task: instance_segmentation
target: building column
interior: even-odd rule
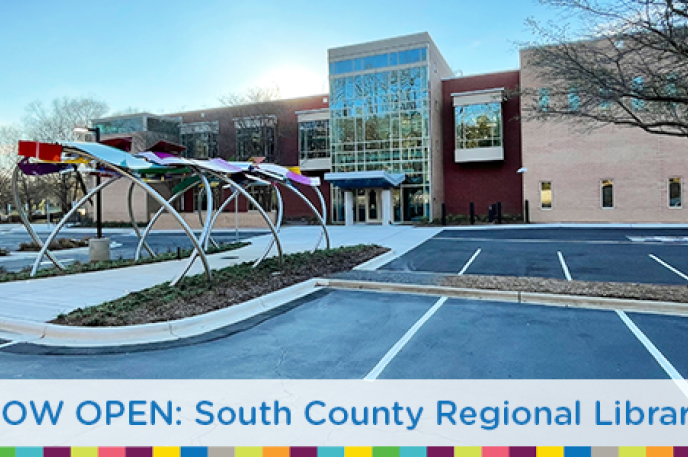
[[[345,225],[350,226],[354,225],[354,199],[352,191],[348,190],[344,192],[344,207]]]
[[[390,225],[392,222],[392,209],[393,205],[392,200],[392,191],[389,189],[383,189],[381,194],[382,206],[382,225]]]

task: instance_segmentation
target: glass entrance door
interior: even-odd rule
[[[367,222],[372,223],[381,222],[381,193],[379,189],[367,189]]]
[[[360,223],[381,223],[381,189],[359,189],[354,191],[355,198],[354,205],[355,205],[354,212],[355,222]]]

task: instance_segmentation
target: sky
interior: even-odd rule
[[[118,0],[109,3],[78,0],[0,0],[0,125],[21,122],[27,104],[37,100],[47,103],[58,97],[90,96],[107,102],[112,112],[133,108],[158,114],[218,107],[220,96],[258,86],[279,86],[283,99],[328,92],[327,49],[425,31],[430,34],[452,69],[464,75],[478,74],[519,68],[518,43],[533,39],[524,22],[530,16],[544,21],[555,18],[557,13],[532,0],[449,1],[421,0],[373,1],[369,0],[311,1],[303,0],[250,2],[231,0]]]

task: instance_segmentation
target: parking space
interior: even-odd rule
[[[607,311],[528,305],[403,294],[325,289],[259,316],[194,340],[146,347],[103,350],[47,350],[42,347],[23,343],[0,347],[0,378],[245,378],[348,379],[668,379],[674,373],[684,376],[688,371],[688,322],[685,318]]]
[[[629,282],[676,285],[688,285],[688,229],[636,229],[606,228],[598,229],[576,228],[532,228],[516,229],[444,230],[431,239],[384,266],[380,270],[397,271],[415,271],[452,274],[467,274],[536,277],[593,281]]]

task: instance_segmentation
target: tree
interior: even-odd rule
[[[61,97],[53,100],[47,109],[40,101],[31,102],[27,107],[24,122],[25,136],[35,141],[53,142],[58,141],[74,141],[82,137],[73,131],[75,127],[88,126],[92,120],[103,116],[108,112],[109,106],[104,102],[90,97]],[[58,204],[63,212],[69,211],[71,207],[71,202],[77,199],[80,191],[77,179],[74,174],[55,173],[44,177],[46,197],[50,197]]]
[[[592,128],[611,124],[640,128],[649,133],[681,137],[688,136],[688,5],[686,1],[662,0],[540,0],[545,4],[554,6],[564,13],[563,18],[575,22],[574,33],[569,22],[559,26],[553,23],[543,24],[532,19],[527,22],[537,38],[523,52],[523,67],[532,69],[538,87],[521,87],[523,111],[526,118],[577,121],[579,126]]]
[[[281,158],[280,140],[289,135],[289,128],[277,121],[284,118],[286,107],[283,101],[281,101],[279,87],[258,87],[250,88],[243,93],[239,94],[234,93],[219,97],[219,101],[224,105],[233,108],[232,113],[236,131],[236,150],[234,160],[246,160],[252,157],[265,157],[268,162],[279,162]]]
[[[61,97],[53,100],[47,107],[40,101],[34,101],[27,106],[22,124],[18,126],[0,126],[0,181],[4,182],[2,189],[8,188],[12,170],[18,160],[16,147],[20,139],[45,142],[70,141],[81,139],[74,131],[75,127],[88,126],[91,120],[104,116],[108,110],[108,105],[104,102],[93,98],[83,97]],[[21,200],[33,210],[36,204],[47,197],[59,205],[64,213],[71,208],[71,202],[77,198],[80,191],[75,174],[56,173],[39,178],[25,176],[19,183]],[[4,195],[6,191],[0,190],[3,203],[6,199]],[[6,203],[14,205],[11,195]]]

